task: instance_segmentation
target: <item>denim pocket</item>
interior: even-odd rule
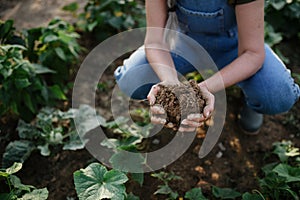
[[[184,7],[179,4],[177,4],[178,9],[177,10],[177,14],[179,22],[185,24],[190,32],[198,33],[202,33],[217,34],[223,32],[224,32],[224,12],[223,8],[220,8],[216,10],[211,12],[199,11],[188,9]]]

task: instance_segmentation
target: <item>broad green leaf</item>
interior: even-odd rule
[[[22,167],[22,163],[18,163],[16,161],[13,165],[5,170],[7,174],[9,174],[10,175],[15,173],[19,171],[19,169],[20,171]]]
[[[3,154],[2,165],[3,167],[7,167],[11,166],[14,162],[19,162],[23,163],[30,155],[33,150],[37,148],[35,146],[32,142],[25,140],[18,140],[9,143],[5,150],[5,153]]]
[[[207,200],[207,199],[202,193],[202,192],[201,188],[194,188],[192,189],[187,192],[186,193],[184,197],[187,199],[192,200]]]
[[[131,173],[131,177],[134,181],[138,182],[140,186],[142,186],[144,182],[144,173]]]
[[[128,180],[127,176],[123,173],[116,170],[112,170],[108,171],[105,167],[98,163],[91,163],[87,168],[79,170],[74,173],[74,179],[75,187],[79,200],[99,200],[107,198],[114,200],[122,200],[125,198],[126,194],[124,183]]]
[[[118,30],[120,30],[122,26],[123,22],[122,18],[120,17],[113,17],[108,20],[109,25],[113,27]]]
[[[160,188],[153,193],[155,194],[162,194],[167,195],[172,193],[174,191],[167,185],[159,185],[158,187]]]
[[[130,152],[125,150],[121,150],[114,154],[113,154],[109,160],[113,167],[113,168],[126,172],[143,173],[143,166],[145,162],[145,159],[140,153],[136,152]]]
[[[75,119],[76,129],[77,131],[80,137],[80,138],[84,138],[85,134],[88,132],[105,123],[105,119],[97,114],[95,109],[88,105],[80,105],[78,110],[76,111],[74,121]]]
[[[214,186],[213,185],[212,191],[213,195],[218,198],[225,199],[234,199],[241,196],[241,193],[238,192],[233,189],[229,188],[221,188]]]
[[[287,162],[289,157],[292,157],[300,155],[299,148],[293,147],[291,141],[284,141],[280,142],[277,142],[273,144],[274,148],[273,153],[277,155],[278,155],[279,158],[281,162]]]
[[[35,189],[35,187],[34,186],[22,184],[20,178],[16,177],[18,176],[12,175],[8,178],[10,178],[11,185],[12,185],[19,190],[29,192],[33,189]]]
[[[275,172],[280,176],[284,177],[286,178],[286,182],[299,182],[300,180],[300,168],[296,167],[293,167],[289,165],[285,164],[279,164],[272,170]]]
[[[29,193],[24,194],[19,200],[47,200],[48,198],[48,192],[47,188],[42,188],[44,189],[36,189]]]
[[[17,128],[18,134],[21,139],[25,139],[32,140],[41,138],[41,137],[43,133],[36,128],[36,127],[29,123],[24,122],[23,120],[19,120]]]

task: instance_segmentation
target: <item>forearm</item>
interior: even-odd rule
[[[166,0],[150,0],[146,2],[146,8],[147,30],[145,40],[145,50],[147,59],[153,69],[161,81],[172,82],[178,82],[176,70],[170,53],[168,45],[164,42],[164,29],[167,19],[167,7]]]
[[[246,51],[231,63],[215,74],[206,80],[202,83],[199,84],[202,85],[206,85],[210,92],[214,93],[224,89],[233,85],[250,77],[256,73],[261,67],[263,63],[264,59],[264,52],[256,52]]]

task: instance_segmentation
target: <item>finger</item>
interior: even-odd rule
[[[156,124],[165,124],[166,123],[166,119],[154,116],[151,116],[151,123]]]
[[[150,106],[153,105],[154,105],[156,99],[155,98],[156,95],[159,89],[159,86],[157,85],[153,85],[150,90],[148,94],[147,98],[149,102]]]
[[[184,127],[180,126],[178,130],[178,131],[183,132],[192,132],[196,130],[196,128],[194,127]]]
[[[165,114],[165,111],[162,106],[158,105],[155,105],[150,107],[150,111],[152,114],[156,114],[161,115]]]
[[[205,123],[202,122],[199,122],[186,119],[185,119],[180,123],[183,125],[196,128],[201,126]]]
[[[206,91],[208,92],[204,92],[203,96],[206,102],[206,104],[203,111],[203,114],[206,119],[210,117],[211,116],[214,109],[214,105],[215,99],[214,94],[213,96],[210,92]]]
[[[187,116],[187,119],[191,121],[199,122],[199,123],[204,121],[207,119],[202,115],[204,114],[196,113],[198,114],[195,113],[193,114],[191,114]]]

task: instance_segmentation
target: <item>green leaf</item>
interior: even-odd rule
[[[50,33],[51,34],[47,34],[49,35],[44,36],[43,41],[45,43],[49,43],[55,41],[59,40],[57,39],[59,38],[55,35]]]
[[[87,26],[87,28],[88,32],[92,32],[94,28],[98,25],[98,22],[96,21],[92,22],[94,23],[89,23]]]
[[[7,146],[3,155],[2,164],[3,167],[7,167],[12,165],[15,162],[19,162],[23,163],[30,155],[33,150],[37,148],[35,146],[32,142],[25,140],[18,140],[16,141],[10,142]]]
[[[144,173],[131,173],[131,177],[134,181],[138,182],[140,186],[142,186],[144,182]]]
[[[83,142],[81,140],[79,136],[76,131],[72,131],[74,132],[71,132],[69,136],[69,140],[68,141],[64,143],[63,150],[76,150],[83,149],[85,147]]]
[[[162,194],[167,195],[172,193],[174,191],[167,185],[159,185],[158,187],[160,188],[153,193],[155,194]]]
[[[100,125],[105,123],[105,118],[104,118],[101,116],[97,115],[96,110],[90,106],[88,105],[80,105],[78,109],[75,113],[75,118],[74,118],[76,126],[77,133],[78,133],[81,139],[83,139],[86,133],[94,129]]]
[[[18,134],[21,139],[25,139],[32,140],[37,139],[41,137],[43,133],[36,128],[36,127],[29,123],[24,122],[26,121],[20,120],[19,120],[17,128]]]
[[[36,189],[29,193],[24,194],[19,200],[46,200],[48,199],[48,192],[47,188],[42,188],[44,189]]]
[[[248,192],[244,193],[242,196],[242,200],[264,200],[264,199],[261,195],[257,194],[251,194]]]
[[[201,188],[194,188],[192,189],[187,192],[186,193],[184,197],[187,199],[192,200],[207,200],[207,199],[202,193],[202,192]]]
[[[50,69],[42,65],[38,64],[31,64],[33,68],[35,73],[38,74],[52,73],[56,73],[56,71]]]
[[[39,145],[36,147],[40,150],[40,154],[43,156],[50,156],[51,152],[49,148],[49,144],[47,143],[43,145]]]
[[[287,162],[289,157],[294,157],[300,155],[299,148],[296,148],[292,146],[292,142],[290,141],[283,141],[281,142],[277,142],[272,145],[276,148],[274,148],[273,153],[277,155],[279,158],[281,162]]]
[[[54,49],[59,58],[60,58],[64,61],[67,61],[67,58],[62,48],[58,47]]]
[[[22,167],[22,163],[19,163],[15,162],[12,166],[6,169],[5,172],[9,175],[13,174],[19,171],[19,169],[20,171]]]
[[[213,185],[212,191],[213,195],[218,198],[225,199],[234,199],[241,196],[241,193],[238,192],[233,189],[229,188],[221,188],[214,186]]]
[[[130,152],[125,150],[121,150],[114,154],[113,154],[109,160],[113,167],[113,168],[126,172],[143,173],[143,166],[145,162],[145,159],[140,153],[136,152]]]
[[[286,5],[286,1],[284,0],[275,0],[271,2],[271,4],[276,10],[280,10]]]
[[[108,20],[109,25],[113,27],[118,30],[120,30],[123,23],[123,21],[121,17],[113,17]]]
[[[300,168],[296,167],[293,167],[289,165],[285,164],[279,164],[272,170],[275,172],[280,176],[286,178],[286,182],[299,182],[300,180]]]
[[[128,180],[127,176],[123,173],[116,170],[112,170],[108,171],[105,167],[98,163],[91,163],[87,168],[79,170],[74,173],[74,179],[75,187],[79,200],[94,200],[98,199],[99,200],[107,198],[114,200],[122,200],[125,198],[126,194],[124,183]]]
[[[26,78],[18,78],[20,79],[16,79],[14,80],[16,88],[20,90],[21,89],[25,88],[31,85],[30,81]]]
[[[33,103],[34,99],[27,93],[24,93],[23,98],[24,98],[24,102],[27,108],[29,108],[29,110],[33,113],[37,112],[36,111],[36,109]]]
[[[13,185],[13,187],[18,189],[19,190],[29,192],[33,189],[35,189],[35,187],[34,186],[22,184],[20,178],[16,177],[18,176],[12,175],[11,174],[10,179],[11,185]]]
[[[129,193],[125,199],[126,200],[140,200],[140,198],[131,193],[130,194]]]
[[[67,98],[64,93],[58,85],[54,85],[48,88],[50,89],[52,95],[53,95],[54,98],[62,100],[66,100]]]

